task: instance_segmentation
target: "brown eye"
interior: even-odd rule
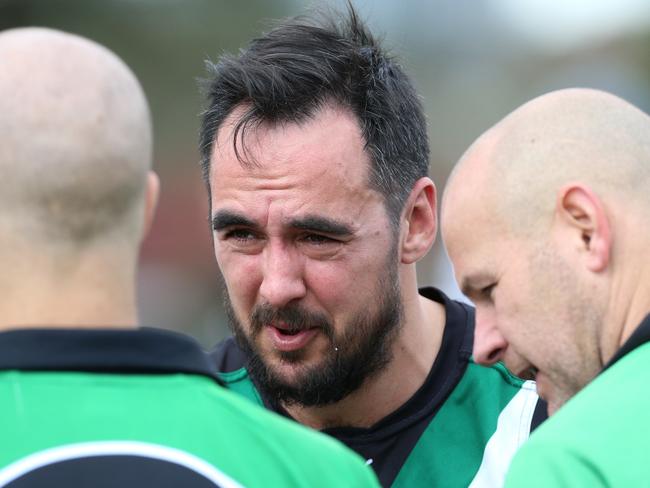
[[[229,231],[224,235],[225,239],[233,239],[243,241],[250,240],[255,238],[254,234],[251,231],[243,229],[237,229]]]
[[[338,243],[339,241],[323,235],[317,234],[309,234],[302,237],[303,242],[310,244],[319,245],[323,245],[333,243]]]

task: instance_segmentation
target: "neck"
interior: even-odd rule
[[[433,365],[441,344],[445,321],[445,314],[443,306],[420,296],[417,291],[416,279],[414,274],[403,281],[402,291],[404,308],[404,319],[401,330],[392,347],[392,360],[384,369],[365,381],[360,388],[337,403],[320,407],[304,407],[300,405],[284,406],[288,413],[300,423],[316,429],[345,426],[366,428],[370,427],[397,409],[412,397],[423,384]]]
[[[650,312],[650,284],[640,280],[636,288],[631,291],[627,298],[627,308],[621,311],[617,319],[608,319],[608,322],[621,325],[611,335],[611,339],[607,341],[608,347],[603,347],[603,364],[606,364],[616,353],[635,331],[643,320]]]
[[[608,295],[607,312],[603,321],[603,330],[601,334],[601,360],[604,365],[611,359],[637,328],[650,311],[650,269],[643,261],[638,260],[638,256],[643,256],[647,249],[650,239],[640,239],[637,232],[636,239],[630,237],[626,241],[626,248],[613,258],[618,261],[617,270],[625,270],[625,273],[619,272],[613,276],[606,291]],[[629,236],[636,235],[630,232]]]
[[[134,264],[125,265],[122,258],[95,256],[80,256],[75,260],[48,259],[42,256],[32,256],[28,259],[0,260],[0,266],[3,272],[0,282],[0,329],[40,327],[102,328],[113,327],[135,327],[138,323],[135,303]]]

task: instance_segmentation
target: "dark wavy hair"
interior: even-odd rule
[[[216,64],[207,62],[210,78],[206,81],[207,109],[203,112],[200,139],[203,176],[210,194],[209,177],[212,151],[216,133],[230,113],[237,107],[245,109],[236,124],[233,142],[235,153],[242,164],[256,164],[247,155],[243,135],[263,122],[277,123],[300,122],[310,118],[327,103],[334,103],[348,109],[357,117],[371,163],[369,185],[384,196],[388,215],[393,225],[397,226],[404,203],[417,179],[427,175],[429,151],[425,117],[420,101],[408,77],[392,57],[384,51],[359,18],[351,4],[346,14],[299,16],[282,22],[269,32],[254,40],[237,55],[223,55]]]

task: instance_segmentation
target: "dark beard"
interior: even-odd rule
[[[337,402],[359,388],[363,382],[385,368],[392,359],[392,346],[401,327],[403,310],[397,274],[397,264],[394,260],[390,263],[388,276],[379,281],[377,304],[379,308],[373,314],[367,307],[348,324],[340,338],[336,336],[332,325],[323,315],[310,312],[295,304],[278,310],[266,305],[256,307],[250,320],[251,333],[249,338],[236,317],[226,291],[225,295],[225,306],[236,340],[249,359],[247,369],[253,380],[268,401],[275,405],[323,406]],[[297,380],[290,384],[281,378],[265,363],[253,344],[265,324],[278,320],[284,322],[297,331],[317,326],[328,337],[332,344],[329,355],[321,363],[311,367],[302,367]],[[302,360],[302,350],[281,353],[282,361],[298,363]]]

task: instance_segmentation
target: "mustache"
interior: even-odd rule
[[[266,304],[256,306],[251,315],[251,326],[253,334],[258,334],[266,324],[281,322],[288,326],[290,332],[297,332],[313,328],[320,328],[328,337],[333,338],[334,332],[334,327],[324,314],[317,312],[312,312],[298,305],[290,305],[285,307],[279,308]]]

